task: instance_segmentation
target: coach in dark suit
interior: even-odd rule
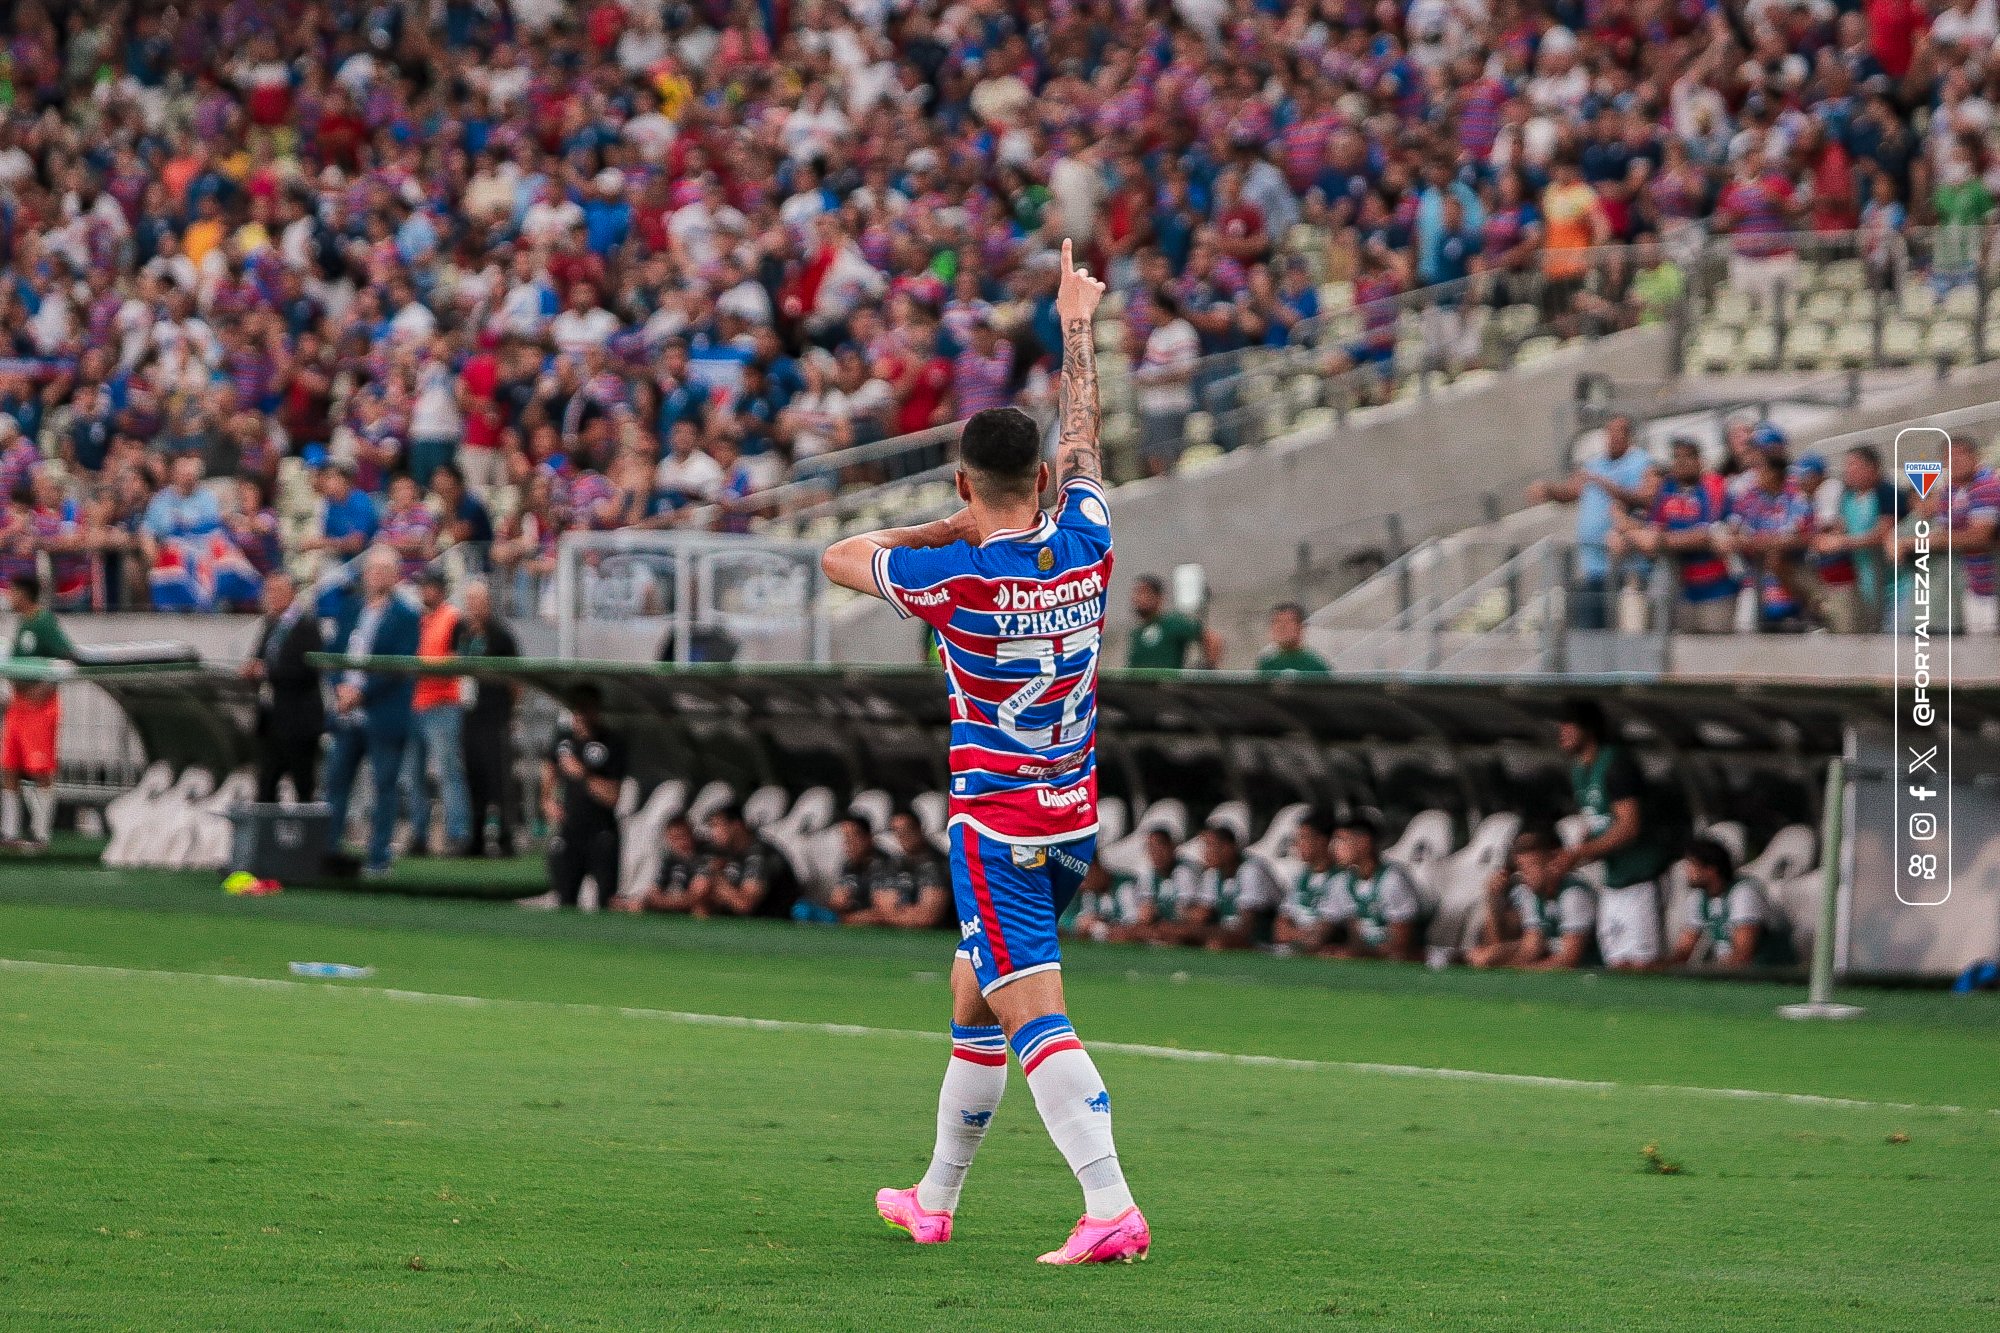
[[[308,662],[308,655],[322,651],[323,641],[318,620],[296,597],[296,585],[282,570],[265,576],[262,593],[264,616],[257,641],[241,672],[246,678],[260,683],[256,730],[259,742],[258,801],[276,802],[281,778],[290,776],[298,801],[311,802],[316,796],[319,756],[326,722],[319,670]]]
[[[339,849],[354,781],[365,758],[374,788],[364,874],[373,877],[387,873],[398,804],[398,781],[412,718],[414,676],[370,671],[355,666],[337,677],[328,782],[334,850]],[[418,651],[420,623],[416,609],[397,595],[400,559],[392,549],[376,546],[363,554],[359,588],[341,611],[332,651],[358,661],[370,657],[411,657]]]

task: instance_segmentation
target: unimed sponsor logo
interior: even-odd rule
[[[1045,809],[1065,810],[1088,803],[1089,795],[1088,787],[1078,786],[1060,791],[1043,788],[1037,790],[1038,803]]]

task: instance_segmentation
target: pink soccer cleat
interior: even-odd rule
[[[917,1201],[917,1192],[915,1186],[903,1189],[884,1188],[878,1191],[875,1199],[879,1214],[891,1227],[904,1231],[918,1244],[940,1244],[950,1241],[952,1222],[951,1212],[925,1210]]]
[[[1146,1259],[1150,1246],[1150,1233],[1148,1225],[1137,1207],[1133,1205],[1110,1220],[1082,1217],[1062,1247],[1038,1257],[1041,1263],[1060,1265],[1119,1262],[1128,1263]]]

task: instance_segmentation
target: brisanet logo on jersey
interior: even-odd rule
[[[1951,847],[1953,634],[1958,614],[1959,570],[1955,567],[1950,514],[1953,490],[1948,432],[1936,427],[1909,427],[1896,434],[1893,475],[1908,480],[1910,510],[1899,527],[1900,545],[1907,554],[1898,569],[1893,628],[1893,699],[1892,863],[1898,901],[1911,906],[1939,906],[1950,898],[1953,872]]]

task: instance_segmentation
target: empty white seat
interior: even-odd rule
[[[147,768],[134,788],[115,797],[105,806],[104,817],[110,835],[100,860],[107,866],[122,867],[137,864],[131,857],[131,850],[140,833],[149,826],[157,806],[167,795],[175,781],[171,766],[164,761],[155,761]]]
[[[1425,810],[1414,815],[1396,843],[1386,851],[1387,856],[1413,867],[1425,866],[1450,854],[1453,849],[1452,821],[1450,815],[1438,810]]]
[[[767,785],[757,789],[743,802],[743,812],[746,823],[754,830],[759,830],[781,818],[790,803],[790,796],[782,787]]]
[[[1760,854],[1743,867],[1743,872],[1767,885],[1791,879],[1814,870],[1818,854],[1818,840],[1814,829],[1804,824],[1793,824],[1778,830]]]
[[[1250,850],[1268,861],[1276,863],[1291,857],[1293,841],[1299,827],[1313,808],[1309,804],[1301,802],[1286,805],[1279,810]]]
[[[256,797],[256,775],[253,769],[245,768],[232,773],[210,796],[190,809],[187,825],[177,838],[177,846],[166,858],[171,865],[192,869],[219,870],[226,866],[232,849],[234,826],[229,816],[237,806],[250,804]]]
[[[1722,844],[1729,851],[1733,864],[1743,865],[1746,843],[1746,831],[1741,823],[1734,821],[1720,821],[1706,825],[1702,833]]]

